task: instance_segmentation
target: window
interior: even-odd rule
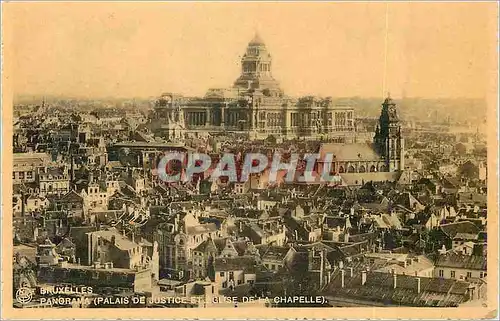
[[[224,277],[225,273],[224,275],[224,272],[220,272],[220,277]]]
[[[439,275],[438,273],[439,277],[444,277],[444,270],[441,269],[438,271]]]
[[[450,274],[451,278],[455,278],[455,271],[451,271]]]
[[[17,173],[13,172],[13,179],[16,179],[16,174]]]
[[[484,276],[483,272],[480,272],[480,278],[483,278]]]
[[[234,272],[230,271],[232,272],[229,272],[229,277],[230,279],[234,279]]]
[[[24,172],[19,172],[19,177],[20,179],[24,179]]]
[[[242,284],[242,280],[238,280],[237,283],[238,285]]]
[[[467,272],[467,278],[471,278],[472,276],[472,272]]]

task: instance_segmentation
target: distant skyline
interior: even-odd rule
[[[13,41],[10,45],[14,50],[12,70],[14,93],[18,95],[96,97],[153,97],[165,92],[175,92],[186,95],[203,95],[209,88],[230,87],[240,72],[240,59],[254,33],[258,32],[265,42],[273,58],[273,75],[280,83],[286,94],[293,96],[303,95],[381,97],[389,92],[396,98],[403,96],[433,98],[484,98],[491,87],[491,63],[497,52],[492,39],[496,32],[496,21],[491,21],[492,13],[496,13],[496,3],[362,3],[148,3],[12,3],[4,4],[4,13],[15,17],[9,28]]]

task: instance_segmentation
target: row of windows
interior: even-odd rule
[[[58,180],[67,179],[67,176],[61,175],[56,176],[48,175],[40,175],[40,180]]]
[[[227,288],[228,286],[228,282],[226,281],[222,283],[222,288]],[[241,285],[243,282],[242,280],[238,280],[237,283],[237,285]],[[253,280],[250,280],[246,283],[253,284]]]
[[[230,279],[234,279],[234,272],[232,271],[229,272],[229,277]],[[224,273],[223,271],[219,273],[220,277],[224,277],[225,275],[225,271]]]
[[[272,270],[276,270],[280,268],[282,266],[278,264],[274,265],[276,264],[264,264],[264,266],[268,269]]]
[[[25,172],[18,172],[13,172],[13,179],[16,179],[16,173],[17,173],[17,178],[22,179],[24,179],[25,177]],[[32,179],[33,177],[33,172],[31,171],[27,171],[29,172],[26,172],[26,179]]]
[[[452,270],[451,272],[450,270],[450,278],[456,278],[456,271]],[[438,272],[438,276],[440,277],[444,277],[444,270],[440,269]],[[472,272],[466,272],[466,276],[467,278],[471,278],[472,276]],[[487,274],[484,272],[480,272],[480,278],[486,277]],[[463,278],[463,275],[459,276],[462,278]]]

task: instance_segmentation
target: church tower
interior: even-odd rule
[[[272,77],[272,58],[260,36],[256,33],[253,39],[249,43],[245,53],[241,61],[241,75],[235,82],[233,87],[234,87],[244,92],[251,91],[261,91],[266,96],[280,96],[283,94],[278,82]]]
[[[382,104],[382,108],[374,139],[374,143],[378,153],[384,158],[385,164],[390,172],[404,170],[404,140],[401,133],[401,128],[397,112],[397,108],[395,103],[389,95]]]

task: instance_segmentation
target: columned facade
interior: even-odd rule
[[[155,110],[153,118],[160,119],[169,114],[169,100],[164,96],[172,96],[182,110],[185,120],[186,133],[217,132],[224,131],[237,132],[247,135],[249,139],[264,139],[271,135],[284,139],[305,138],[336,138],[347,142],[355,137],[354,110],[349,106],[337,106],[328,98],[321,98],[310,96],[297,99],[286,96],[278,83],[272,75],[272,58],[260,36],[256,34],[248,45],[246,51],[241,60],[241,74],[230,89],[210,89],[204,97],[185,97],[170,94],[161,96],[156,103]]]

